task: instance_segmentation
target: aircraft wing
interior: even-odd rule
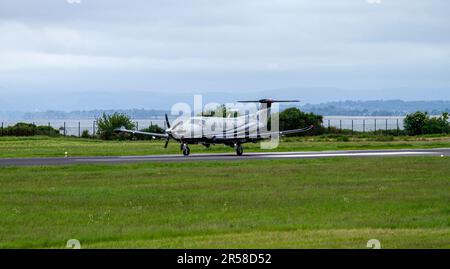
[[[280,136],[284,136],[290,134],[303,133],[311,130],[315,127],[313,126],[312,125],[307,127],[299,129],[289,130],[274,132],[268,132],[262,133],[259,135],[264,136],[269,136],[274,135],[278,133]]]
[[[125,133],[136,134],[145,135],[162,138],[168,138],[168,134],[155,133],[147,132],[132,130],[124,129],[126,128],[122,127],[114,130],[114,132],[119,133]]]
[[[283,136],[290,134],[301,133],[307,132],[313,129],[315,127],[313,126],[309,126],[304,128],[291,130],[281,131],[276,131],[260,132],[259,135],[261,138],[266,139],[276,135]],[[216,138],[214,139],[220,141],[231,140],[235,140],[234,136],[235,134],[232,129],[231,131],[226,133],[226,138],[222,138],[222,133],[218,133]],[[245,129],[243,130],[237,130],[237,134],[239,138],[244,138],[245,133]],[[251,132],[250,136],[256,138],[256,133]],[[212,134],[209,135],[212,136]]]

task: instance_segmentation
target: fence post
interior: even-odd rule
[[[342,131],[342,120],[340,120],[340,131]]]
[[[374,119],[374,132],[376,135],[377,131],[377,121],[378,120]]]
[[[80,122],[78,122],[78,137],[81,137],[81,129]]]
[[[352,135],[354,135],[354,121],[352,118]]]
[[[386,137],[388,134],[388,119],[386,119],[385,133]]]
[[[397,135],[398,137],[400,133],[399,126],[399,119],[397,119]]]

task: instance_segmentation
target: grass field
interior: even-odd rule
[[[175,153],[180,155],[179,144],[173,141],[169,145],[167,149],[163,149],[164,141],[106,141],[65,137],[54,138],[44,137],[0,137],[0,158],[29,157],[63,157],[66,151],[71,156],[107,156],[130,155],[171,154]],[[291,138],[283,138],[278,148],[269,151],[306,151],[366,149],[403,149],[426,148],[450,148],[450,136],[445,136],[395,137],[375,136],[373,137],[360,137],[346,138],[350,141],[343,141],[342,137],[313,137]],[[224,152],[235,153],[232,148],[221,145],[217,145],[207,149],[203,146],[191,145],[191,153],[211,153]],[[245,152],[258,152],[262,151],[258,144],[244,144]]]
[[[380,240],[382,248],[450,248],[450,159],[434,157],[404,157],[398,158],[353,158],[277,160],[220,163],[215,161],[179,163],[147,163],[115,165],[86,165],[34,167],[0,167],[0,248],[64,248],[68,239],[74,238],[80,240],[82,248],[334,248],[366,248],[367,241],[372,238]],[[87,141],[82,143],[96,145],[121,145]],[[123,154],[139,154],[138,147]],[[55,154],[55,148],[48,148],[47,155]],[[22,155],[34,155],[33,150]],[[60,142],[71,144],[71,139]],[[106,150],[98,153],[105,154],[112,151]]]

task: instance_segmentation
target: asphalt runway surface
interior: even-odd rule
[[[250,160],[287,159],[322,158],[345,157],[393,157],[416,156],[425,156],[446,157],[450,157],[450,147],[443,149],[422,149],[400,150],[361,150],[339,151],[300,152],[278,152],[256,153],[246,153],[242,156],[237,156],[230,153],[206,154],[193,154],[189,156],[175,155],[158,155],[136,156],[110,156],[88,157],[72,157],[50,158],[0,158],[0,166],[29,166],[52,165],[90,164],[107,163],[123,163],[146,162],[173,162],[196,161],[210,161],[214,160],[218,161],[235,160],[243,161]]]

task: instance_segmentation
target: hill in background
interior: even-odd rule
[[[346,116],[403,116],[418,111],[423,111],[427,112],[431,115],[439,115],[445,112],[450,112],[450,101],[413,101],[391,100],[378,100],[374,101],[349,101],[329,102],[318,104],[307,104],[299,107],[305,111],[327,116],[335,116],[339,115]]]
[[[418,111],[425,111],[432,115],[439,115],[445,112],[450,112],[450,101],[413,101],[391,100],[377,100],[373,101],[350,101],[328,102],[317,104],[307,104],[298,106],[301,110],[327,116],[401,116]],[[69,112],[54,110],[39,112],[7,111],[0,111],[0,121],[17,121],[22,120],[26,121],[39,120],[73,120],[94,119],[104,113],[110,114],[114,112],[118,112],[126,114],[135,119],[149,119],[161,117],[166,113],[170,115],[170,110],[142,109],[100,109],[94,110],[71,111]],[[281,107],[283,109],[292,106],[292,103]]]

